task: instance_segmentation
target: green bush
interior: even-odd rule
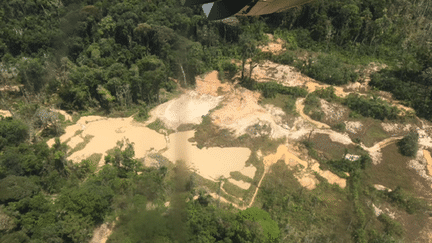
[[[320,111],[313,111],[311,115],[309,116],[313,119],[317,121],[321,121],[324,115],[324,113]]]
[[[342,102],[346,105],[352,110],[352,114],[350,114],[350,117],[357,117],[357,113],[365,117],[371,117],[375,119],[383,120],[385,119],[394,120],[398,118],[399,111],[397,107],[389,105],[388,102],[382,100],[374,96],[371,98],[366,98],[353,94],[351,94]]]
[[[384,230],[388,235],[393,236],[395,235],[400,237],[404,234],[403,229],[403,228],[400,223],[395,221],[387,215],[383,213],[382,213],[378,216],[378,220],[382,222],[384,225]]]
[[[355,82],[359,76],[355,71],[354,73],[354,68],[348,66],[342,63],[341,59],[334,55],[321,55],[316,58],[309,58],[309,59],[305,66],[301,66],[301,71],[307,75],[315,79],[331,85],[341,85],[346,84],[351,81],[351,82]]]
[[[28,127],[22,122],[11,117],[6,117],[8,118],[1,118],[0,123],[0,151],[5,145],[12,146],[16,146],[25,141],[28,137],[29,136],[28,131]]]
[[[338,123],[333,126],[334,129],[341,132],[345,132],[346,130],[346,124],[343,122],[339,123]]]
[[[31,180],[27,177],[17,176],[11,175],[1,180],[0,181],[0,202],[3,203],[18,201],[24,198],[33,196],[39,192],[39,187]]]
[[[411,131],[411,132],[406,135],[406,136],[397,142],[398,148],[399,146],[399,151],[402,155],[411,157],[415,157],[417,153],[418,149],[418,142],[419,136],[417,132]]]
[[[295,54],[291,52],[283,52],[282,54],[278,55],[273,55],[271,59],[273,62],[278,63],[285,65],[289,65],[293,64],[296,59],[297,59]]]

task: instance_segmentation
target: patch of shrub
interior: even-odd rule
[[[321,55],[316,58],[309,58],[305,65],[301,67],[301,71],[307,75],[315,79],[331,85],[341,85],[346,84],[351,81],[352,82],[356,82],[359,76],[354,70],[354,68],[344,64],[342,62],[337,56],[333,55]]]
[[[273,98],[275,97],[277,93],[287,95],[291,95],[295,97],[304,97],[308,94],[307,90],[304,89],[299,87],[287,87],[274,81],[270,82],[260,83],[255,83],[255,88],[261,91],[264,97],[267,98]]]
[[[426,202],[415,197],[411,195],[406,192],[399,186],[393,190],[393,191],[385,193],[388,198],[391,202],[396,204],[400,207],[404,209],[407,213],[411,214],[428,209],[429,208]]]
[[[334,129],[341,132],[345,132],[346,130],[346,124],[343,122],[339,123],[338,123],[333,126],[333,130]]]
[[[406,136],[397,142],[398,148],[399,146],[399,151],[402,155],[411,157],[415,157],[417,153],[418,149],[418,142],[419,136],[417,132],[411,131],[411,132],[406,135]]]
[[[324,115],[324,113],[320,111],[313,111],[311,115],[309,116],[313,119],[317,121],[321,121]]]
[[[387,102],[380,99],[374,96],[370,99],[365,98],[354,94],[350,94],[344,101],[343,103],[349,107],[353,112],[350,116],[355,117],[358,113],[365,117],[371,117],[375,119],[383,120],[386,119],[390,120],[394,120],[398,118],[399,109],[394,106],[390,106]]]
[[[279,55],[273,55],[271,60],[276,63],[282,64],[285,65],[289,65],[293,64],[296,59],[297,59],[295,54],[291,52],[285,52]]]
[[[387,234],[391,236],[395,235],[401,237],[404,233],[403,228],[399,222],[397,222],[384,213],[382,213],[378,216],[378,220],[382,222],[384,226],[384,230],[386,233]]]
[[[11,117],[6,117],[8,118],[1,118],[0,123],[0,151],[5,145],[12,146],[16,146],[25,141],[28,137],[28,127],[22,122]]]

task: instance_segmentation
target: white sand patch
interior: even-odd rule
[[[341,105],[337,104],[332,104],[323,99],[320,99],[321,105],[321,107],[325,115],[325,117],[333,121],[340,121],[347,110],[346,108]]]
[[[18,92],[20,91],[20,87],[23,87],[24,85],[6,85],[2,87],[0,87],[0,91]]]
[[[0,110],[0,115],[4,116],[5,117],[12,117],[12,113],[11,115],[10,111],[6,110]]]
[[[382,185],[376,184],[374,184],[375,189],[382,191],[387,190],[390,192],[392,191],[392,190]]]
[[[245,190],[250,189],[248,188],[252,185],[251,184],[243,181],[238,181],[231,178],[229,178],[228,181],[237,186]]]
[[[170,135],[170,140],[173,146],[169,146],[168,150],[161,154],[166,157],[171,161],[174,162],[178,160],[183,160],[199,174],[205,178],[215,181],[221,176],[228,178],[230,177],[230,172],[235,171],[241,171],[245,166],[246,160],[250,157],[251,151],[247,148],[206,148],[200,149],[198,148],[188,141],[188,139],[194,136],[194,131],[188,131],[184,132],[179,132]]]
[[[182,95],[178,98],[169,101],[160,105],[151,111],[150,114],[154,120],[158,117],[168,128],[176,130],[179,125],[188,123],[195,124],[200,124],[202,121],[202,116],[207,115],[210,110],[216,107],[223,98],[222,96],[216,97],[209,95],[205,95],[199,96],[197,92],[193,91],[189,91],[188,93]]]
[[[355,134],[363,129],[363,124],[361,122],[357,121],[353,122],[355,121],[345,121],[346,129],[348,131]]]
[[[373,204],[372,205],[373,209],[376,216],[378,217],[382,212],[382,210],[377,207]]]
[[[359,155],[347,154],[345,155],[345,159],[352,161],[355,161],[359,159],[360,157]]]
[[[382,210],[376,206],[372,203],[372,207],[374,211],[374,213],[377,217],[381,214],[384,213],[390,217],[390,218],[395,219],[395,213],[393,212],[389,212],[391,211],[387,208],[386,208],[383,210]]]

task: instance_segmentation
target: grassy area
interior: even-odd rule
[[[315,190],[309,191],[301,186],[293,174],[293,170],[290,170],[286,164],[282,162],[278,162],[272,166],[270,172],[264,179],[260,190],[257,197],[257,205],[269,212],[272,218],[278,222],[281,230],[283,242],[351,242],[350,232],[346,230],[352,216],[352,211],[344,190],[325,183],[320,183]]]
[[[236,197],[236,198],[243,199],[244,195],[245,197],[246,190],[243,189],[228,181],[226,181],[223,185],[223,189],[229,194]]]
[[[85,148],[85,147],[91,140],[94,136],[92,135],[88,135],[83,138],[84,140],[83,142],[79,143],[73,148],[68,152],[68,156],[72,155],[74,152],[79,151]]]
[[[249,178],[251,177],[246,176],[241,173],[237,171],[234,171],[230,172],[230,175],[232,179],[239,181],[243,181],[248,183],[252,183],[253,179]]]
[[[90,169],[91,173],[95,172],[97,170],[98,166],[99,163],[102,157],[102,154],[98,153],[95,153],[85,159],[88,160],[90,164],[88,165],[90,165]]]
[[[297,98],[291,95],[287,95],[278,93],[272,98],[264,98],[260,100],[260,104],[262,105],[271,104],[282,109],[286,114],[298,116],[298,115],[295,108],[295,103],[297,99]]]
[[[362,123],[362,129],[356,133],[348,132],[349,137],[353,140],[357,138],[358,139],[367,147],[370,147],[374,145],[374,144],[387,138],[390,137],[387,132],[383,129],[381,125],[381,121],[370,118],[362,118],[360,119],[352,119],[352,121],[358,121]]]
[[[197,126],[197,125],[189,123],[190,124],[182,124],[177,127],[177,132],[187,131],[194,130]]]
[[[163,129],[169,132],[167,133],[170,134],[174,132],[176,132],[171,129],[167,129],[162,121],[159,118],[157,119],[153,122],[147,125],[147,127],[158,132],[160,132],[161,129]]]

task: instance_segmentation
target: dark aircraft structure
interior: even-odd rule
[[[213,3],[209,12],[204,9],[209,20],[219,20],[227,18],[235,15],[238,16],[252,16],[263,15],[280,12],[286,11],[287,9],[295,7],[312,1],[314,0],[215,0],[186,0],[184,6],[188,6],[206,4]]]

